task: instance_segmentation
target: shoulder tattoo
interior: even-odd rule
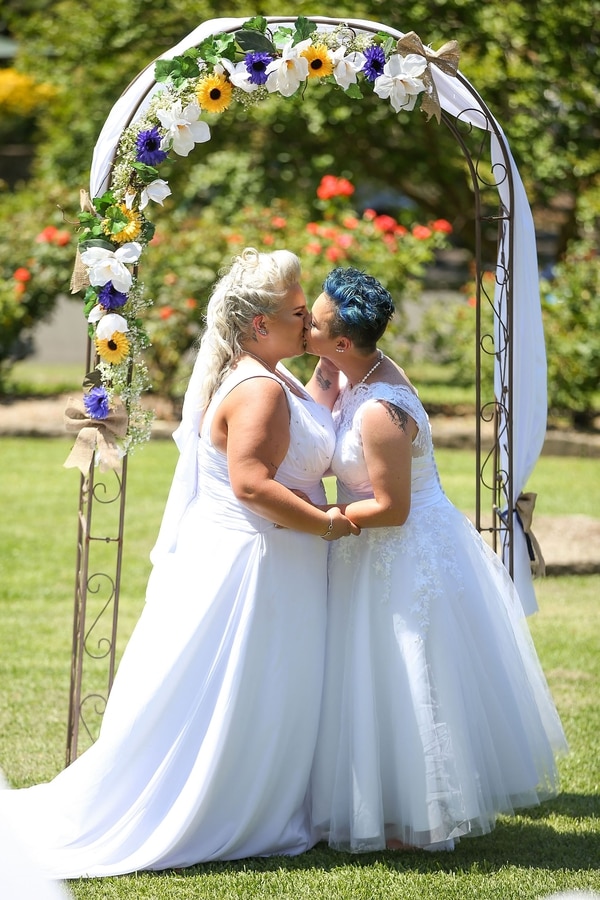
[[[398,426],[398,428],[406,433],[409,420],[409,416],[406,411],[386,400],[380,400],[387,413],[391,421]]]

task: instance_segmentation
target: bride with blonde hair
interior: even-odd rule
[[[18,791],[0,790],[0,811],[26,839],[51,877],[107,876],[148,869],[183,867],[206,861],[304,852],[314,844],[307,807],[307,791],[317,732],[324,660],[328,542],[359,531],[336,507],[328,507],[321,479],[331,460],[335,439],[330,411],[313,400],[279,361],[304,353],[307,310],[297,257],[285,250],[264,254],[248,247],[217,283],[208,305],[206,329],[186,394],[181,425],[175,435],[180,455],[156,546],[144,609],[121,661],[96,743],[50,783]]]

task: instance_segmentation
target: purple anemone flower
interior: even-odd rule
[[[375,81],[376,78],[383,74],[385,63],[385,55],[383,50],[379,45],[375,45],[365,50],[365,62],[363,68],[366,78],[370,81]]]
[[[136,139],[136,160],[148,166],[155,166],[164,161],[167,157],[167,153],[160,148],[161,140],[161,134],[156,126],[148,130],[140,132]]]
[[[109,401],[107,392],[105,388],[101,386],[97,386],[92,388],[87,394],[85,394],[83,400],[86,411],[91,419],[104,419],[108,417],[109,413]]]
[[[264,85],[267,79],[266,69],[273,58],[268,52],[248,52],[245,57],[245,66],[250,76],[249,80],[251,84]]]
[[[107,310],[117,309],[123,306],[126,302],[128,298],[126,294],[116,289],[111,282],[107,282],[100,290],[98,293],[98,301],[103,308]]]

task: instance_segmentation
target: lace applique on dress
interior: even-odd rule
[[[352,428],[360,430],[360,424],[362,420],[361,408],[370,400],[385,400],[402,409],[414,419],[418,428],[418,433],[413,442],[413,455],[422,455],[431,444],[431,433],[427,414],[420,400],[413,390],[406,385],[394,385],[379,382],[369,385],[358,384],[352,389],[347,388],[341,391],[333,410],[333,414],[338,435],[343,432]]]
[[[401,590],[402,586],[392,584],[392,568],[397,554],[402,553],[414,560],[414,580],[411,592],[412,600],[408,612],[424,636],[429,625],[431,604],[443,601],[447,586],[447,576],[452,577],[457,595],[463,591],[463,578],[455,559],[450,524],[445,516],[440,514],[439,506],[419,512],[418,517],[409,518],[404,525],[394,527],[365,529],[361,536],[369,545],[371,564],[380,581],[381,591],[377,599],[381,603],[389,602],[392,589]],[[333,543],[330,552],[338,554],[345,563],[350,564],[353,557],[352,536]]]
[[[414,560],[414,577],[411,591],[412,602],[407,614],[414,618],[414,623],[424,634],[429,624],[430,604],[442,600],[446,588],[445,581],[449,574],[455,582],[457,591],[462,590],[462,577],[452,549],[451,528],[444,511],[447,507],[438,505],[416,509],[419,497],[431,491],[436,497],[443,495],[433,454],[433,446],[428,416],[420,400],[408,386],[377,383],[370,385],[357,385],[354,389],[342,391],[334,409],[337,441],[333,467],[347,502],[373,496],[364,459],[361,434],[362,412],[368,401],[386,400],[409,414],[418,425],[418,433],[412,444],[413,467],[411,476],[413,497],[411,514],[404,526],[364,529],[360,539],[368,543],[370,564],[380,580],[379,602],[388,602],[393,588],[391,574],[397,554],[402,553]],[[330,550],[349,564],[352,560],[352,537],[337,541]]]

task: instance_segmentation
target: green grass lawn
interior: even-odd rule
[[[320,846],[301,857],[252,860],[199,866],[181,873],[157,873],[70,882],[70,891],[79,900],[114,898],[118,900],[194,898],[329,898],[437,900],[537,898],[562,889],[600,890],[600,582],[600,576],[569,576],[538,581],[539,612],[529,624],[569,739],[571,752],[560,764],[563,791],[558,798],[513,818],[502,819],[491,835],[461,842],[453,854],[390,853],[350,856]],[[61,468],[71,445],[66,439],[40,440],[1,438],[0,510],[0,766],[11,783],[20,787],[51,778],[64,766],[71,643],[78,472]],[[157,532],[177,453],[171,441],[153,441],[131,457],[129,464],[125,552],[122,586],[119,643],[122,648],[139,614],[150,569],[148,554]],[[529,487],[540,490],[539,513],[558,515],[581,513],[598,516],[600,508],[589,485],[597,484],[597,460],[541,457]],[[445,450],[437,455],[447,494],[462,508],[471,509],[473,466],[471,453]]]

